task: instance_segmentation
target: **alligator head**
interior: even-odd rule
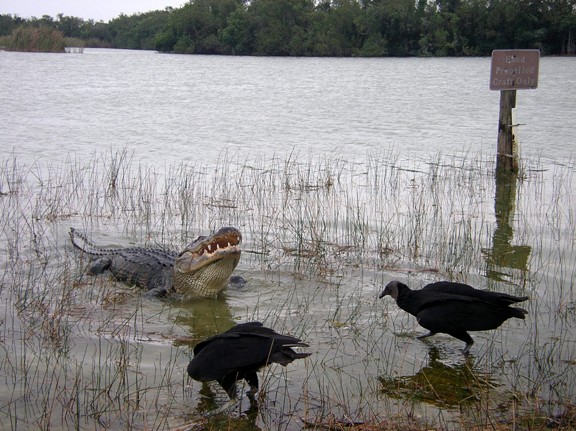
[[[226,287],[229,278],[240,259],[241,251],[240,246],[242,239],[241,233],[233,227],[224,227],[209,236],[201,236],[187,246],[178,256],[174,264],[174,290],[185,299],[195,297],[214,297]]]

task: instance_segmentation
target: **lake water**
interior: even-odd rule
[[[522,171],[518,179],[493,176],[500,93],[488,90],[490,58],[415,59],[254,58],[164,55],[149,52],[86,49],[83,54],[35,54],[0,52],[0,269],[0,429],[173,429],[191,420],[190,429],[207,421],[201,414],[226,401],[225,394],[188,380],[184,371],[191,355],[189,345],[241,321],[258,320],[310,343],[311,358],[261,374],[264,395],[258,411],[237,409],[212,429],[297,430],[305,423],[333,427],[350,422],[423,421],[447,430],[530,419],[534,429],[543,426],[538,420],[565,420],[576,399],[576,174],[574,155],[576,106],[576,58],[541,58],[539,88],[517,92]],[[244,233],[243,254],[237,272],[249,281],[244,289],[230,289],[219,299],[188,303],[142,299],[139,292],[105,278],[83,275],[85,263],[69,245],[68,228],[75,225],[105,247],[161,243],[175,248],[222,225],[235,225]],[[462,281],[481,287],[529,297],[526,320],[509,320],[499,330],[473,333],[472,355],[463,358],[460,341],[440,334],[424,342],[413,338],[425,330],[388,299],[375,299],[390,279],[406,280],[414,289],[441,278]]]
[[[432,154],[494,153],[496,144],[500,92],[489,91],[490,58],[442,59],[387,59],[272,58],[165,55],[149,52],[86,49],[82,55],[36,54],[0,52],[0,133],[3,151],[12,151],[22,160],[58,161],[65,155],[74,155],[81,160],[106,149],[122,147],[134,152],[135,160],[158,165],[188,162],[213,166],[224,149],[232,156],[242,159],[265,153],[283,155],[293,151],[317,154],[338,152],[347,157],[363,157],[366,153],[385,152],[392,148],[404,159],[426,159]],[[576,114],[576,58],[544,58],[540,62],[539,89],[519,91],[517,97],[519,132],[522,154],[552,161],[565,159],[573,155],[576,133],[572,124]]]

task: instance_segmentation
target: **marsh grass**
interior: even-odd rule
[[[9,51],[34,52],[59,53],[64,53],[66,45],[64,35],[61,31],[44,26],[38,28],[34,28],[26,25],[20,25],[12,31],[10,35],[2,37],[2,48]]]
[[[242,160],[223,153],[215,166],[178,165],[160,168],[138,164],[128,151],[109,151],[82,162],[71,157],[56,166],[20,163],[13,154],[0,167],[1,244],[0,327],[2,334],[0,425],[3,429],[286,429],[341,427],[353,423],[357,429],[493,429],[512,424],[536,428],[550,420],[569,429],[576,389],[574,266],[575,256],[574,162],[542,168],[539,161],[525,161],[521,175],[503,183],[495,180],[493,162],[481,156],[460,158],[438,154],[434,159],[403,164],[391,153],[350,160],[335,154],[321,158],[295,153]],[[238,271],[250,282],[244,290],[228,290],[224,299],[183,304],[143,299],[136,290],[102,277],[85,276],[86,261],[72,250],[68,238],[69,226],[78,227],[104,246],[148,245],[176,248],[223,225],[237,226],[244,234],[244,252]],[[215,402],[226,400],[219,388],[190,381],[184,373],[193,343],[242,321],[257,320],[310,342],[312,357],[286,368],[272,367],[261,374],[263,396],[258,411],[246,411],[242,405],[229,415],[207,419],[197,416]],[[472,357],[465,363],[454,340],[440,335],[424,343],[413,338],[421,331],[414,319],[377,296],[385,282],[397,277],[416,287],[437,279],[450,279],[530,297],[526,322],[507,322],[500,330],[476,334]]]

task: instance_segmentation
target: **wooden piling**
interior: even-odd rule
[[[500,108],[498,132],[497,157],[497,171],[504,171],[514,173],[518,172],[517,138],[514,134],[515,128],[512,119],[512,110],[516,105],[516,90],[502,90],[500,94]]]

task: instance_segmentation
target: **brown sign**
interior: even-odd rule
[[[490,82],[490,90],[506,90],[533,89],[537,88],[538,81],[539,63],[540,51],[535,49],[519,50],[493,50],[492,55]]]

